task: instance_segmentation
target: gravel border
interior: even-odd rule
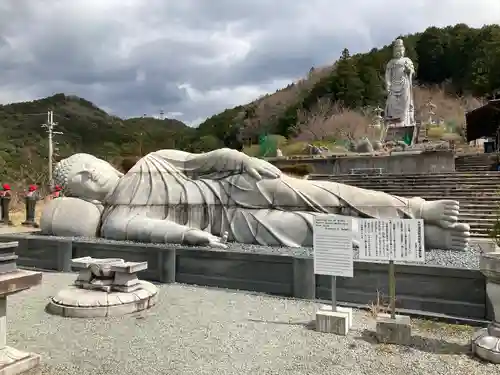
[[[96,243],[110,244],[119,246],[121,244],[134,245],[142,247],[167,248],[176,248],[211,251],[224,251],[250,253],[264,254],[269,255],[283,255],[301,257],[313,257],[313,247],[303,247],[295,248],[274,246],[276,247],[236,243],[228,243],[228,248],[224,250],[214,249],[207,247],[192,246],[173,244],[160,244],[142,243],[131,241],[119,241],[100,238],[70,237],[51,236],[36,234],[20,234],[16,233],[11,236],[29,237],[59,240],[70,240],[75,242]],[[426,256],[425,265],[432,266],[479,270],[479,257],[482,252],[481,247],[476,242],[470,245],[466,251],[455,251],[434,249],[426,250]],[[359,257],[358,249],[354,249],[354,256],[356,262]],[[406,262],[399,262],[398,263],[403,264]],[[415,263],[409,263],[408,264],[415,265]]]

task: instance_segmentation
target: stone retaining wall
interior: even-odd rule
[[[315,174],[350,174],[352,169],[365,168],[381,168],[383,174],[419,174],[455,172],[455,156],[453,151],[441,150],[437,151],[418,151],[394,152],[390,155],[356,154],[345,155],[323,156],[281,157],[269,158],[265,159],[279,168],[289,167],[298,164],[309,164]]]
[[[114,243],[64,239],[34,235],[0,235],[0,241],[19,241],[18,262],[20,266],[49,270],[70,272],[71,268],[70,262],[72,258],[85,256],[109,258],[122,258],[128,261],[148,261],[149,269],[140,273],[140,277],[146,280],[168,283],[173,282],[251,291],[296,298],[329,300],[330,296],[330,278],[323,276],[313,276],[313,259],[289,256],[176,247],[164,247],[146,244]],[[458,269],[426,266],[396,265],[397,307],[421,314],[443,315],[475,320],[488,320],[486,305],[485,279],[478,270]],[[376,301],[378,292],[384,296],[388,296],[388,274],[386,265],[355,261],[355,278],[337,278],[337,301],[359,305],[370,305]]]

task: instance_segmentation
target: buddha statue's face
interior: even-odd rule
[[[55,176],[65,174],[64,189],[68,191],[70,196],[92,200],[103,201],[106,196],[113,191],[119,180],[124,175],[112,166],[112,165],[105,161],[88,154],[76,154],[62,161],[57,165],[54,174]],[[56,170],[63,167],[63,172]]]
[[[396,58],[400,58],[404,57],[405,52],[405,48],[402,46],[396,46],[394,49],[394,57]]]

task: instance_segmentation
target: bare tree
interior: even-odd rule
[[[301,110],[298,113],[298,122],[295,128],[297,136],[297,140],[310,142],[320,140],[337,139],[353,140],[363,134],[366,134],[370,121],[369,117],[358,112],[343,108],[339,103],[335,103],[327,98],[321,98],[309,111]]]

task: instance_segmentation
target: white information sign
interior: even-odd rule
[[[353,229],[353,219],[347,216],[333,215],[323,215],[314,217],[313,247],[314,246],[314,274],[344,277],[353,277],[353,240],[354,236]]]
[[[370,219],[358,219],[360,236],[359,259],[366,261],[383,261],[410,262],[425,262],[424,237],[424,227],[423,220],[419,219],[390,219],[386,220]]]

